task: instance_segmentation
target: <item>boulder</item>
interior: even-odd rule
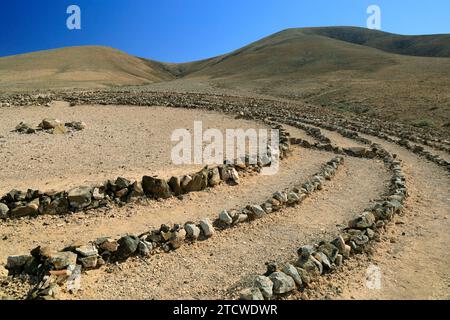
[[[308,286],[311,281],[311,278],[308,272],[304,269],[297,267],[296,268],[296,269],[301,278],[302,282],[303,285]]]
[[[349,147],[351,148],[346,148],[345,147],[344,152],[352,156],[358,157],[362,157],[365,156],[367,149],[363,147]]]
[[[200,227],[203,232],[204,236],[208,238],[214,235],[215,231],[213,226],[209,219],[205,218],[207,219],[204,219],[200,220]]]
[[[92,196],[94,200],[103,200],[105,197],[105,193],[101,191],[103,191],[103,190],[97,187],[93,189],[93,193]]]
[[[248,301],[257,300],[264,300],[264,298],[261,292],[258,288],[248,288],[250,289],[245,289],[240,292],[240,300],[250,300]]]
[[[49,204],[44,206],[43,205],[42,212],[44,214],[54,215],[67,213],[69,210],[69,203],[68,199],[64,198],[59,198],[54,200]]]
[[[186,188],[186,192],[194,192],[203,190],[207,188],[208,186],[208,172],[207,168],[204,168],[203,170],[194,175],[192,180],[187,184]]]
[[[48,130],[53,129],[62,124],[58,119],[52,119],[49,118],[42,120],[42,122],[37,126],[45,130]]]
[[[273,284],[273,292],[276,294],[282,294],[290,292],[296,289],[295,280],[291,277],[282,272],[273,272],[269,277]]]
[[[79,258],[79,260],[82,266],[87,269],[92,269],[96,267],[97,265],[98,256],[96,255],[92,255],[90,256]]]
[[[301,286],[302,284],[302,280],[297,270],[294,266],[290,264],[285,264],[281,271],[292,278],[297,285],[297,286]]]
[[[105,250],[111,252],[116,252],[118,249],[119,245],[117,241],[107,238],[103,238],[105,239],[101,239],[97,240],[97,245],[98,245],[100,249]]]
[[[283,192],[279,192],[279,191],[273,194],[273,198],[277,200],[282,204],[286,203],[288,201],[287,194]]]
[[[39,212],[39,201],[35,201],[26,205],[17,207],[12,209],[11,208],[10,215],[12,218],[16,218],[20,217],[37,215]]]
[[[68,133],[68,131],[66,127],[62,124],[57,125],[55,128],[52,129],[52,134],[64,134]]]
[[[235,168],[233,167],[224,167],[223,170],[222,179],[226,182],[230,183],[239,184],[240,180],[239,179],[239,175]]]
[[[87,245],[80,246],[76,248],[75,247],[75,252],[80,255],[84,257],[96,256],[98,255],[98,251],[96,247],[95,246],[91,244],[87,244]]]
[[[230,225],[233,223],[233,220],[229,214],[226,210],[223,210],[219,215],[219,220],[225,224],[229,226]]]
[[[322,275],[323,271],[323,267],[321,263],[315,258],[312,255],[308,257],[301,257],[297,260],[296,265],[296,266],[301,268],[303,269],[314,276]]]
[[[29,255],[13,255],[15,256],[10,256],[7,258],[7,262],[5,267],[7,270],[14,271],[20,271],[25,265],[32,257]]]
[[[129,188],[130,190],[127,201],[129,202],[132,199],[141,197],[145,194],[144,193],[143,189],[139,182],[135,181]]]
[[[259,289],[264,298],[269,299],[273,298],[273,282],[268,277],[264,276],[257,276],[255,279],[255,287]]]
[[[121,259],[125,259],[127,258],[137,251],[140,240],[140,239],[134,236],[125,236],[121,238],[118,241],[119,246],[117,252],[116,252],[120,260]]]
[[[73,129],[74,130],[79,131],[83,130],[87,127],[86,123],[85,123],[81,121],[73,121],[71,122],[65,123],[65,126]]]
[[[293,205],[299,203],[300,201],[300,197],[298,196],[299,195],[293,192],[290,192],[287,197],[287,202],[289,205]]]
[[[68,193],[68,197],[69,203],[71,207],[77,210],[82,209],[87,207],[91,204],[92,194],[92,187],[83,186],[81,187],[77,187],[73,189],[71,189]]]
[[[149,196],[153,196],[157,198],[161,198],[165,199],[171,197],[172,193],[170,188],[168,184],[164,179],[160,179],[147,176],[144,176],[142,180],[142,187],[145,193]]]
[[[72,252],[66,251],[64,252],[58,252],[51,254],[48,260],[51,265],[57,270],[61,270],[66,268],[69,266],[75,266],[77,261],[77,255]]]
[[[178,196],[182,194],[183,192],[183,191],[181,187],[181,181],[179,177],[174,176],[172,177],[171,177],[168,183],[168,184],[170,187],[175,196]]]
[[[266,213],[262,208],[261,206],[257,205],[252,205],[248,207],[248,209],[251,213],[251,218],[256,219],[262,218]]]
[[[177,249],[180,247],[181,247],[185,240],[186,236],[186,232],[184,229],[180,229],[176,231],[174,231],[172,232],[170,237],[169,242],[172,248],[173,249]]]
[[[9,216],[9,207],[3,203],[0,203],[0,219],[7,219]]]
[[[325,242],[319,246],[318,251],[323,253],[327,256],[331,263],[333,263],[337,256],[339,252],[338,248],[332,244],[327,242]]]
[[[187,235],[190,239],[197,240],[200,235],[200,228],[199,228],[194,224],[186,224],[184,227],[185,231],[186,230]]]
[[[321,264],[326,270],[330,270],[331,268],[331,262],[327,255],[324,253],[319,251],[314,254],[314,256]]]
[[[375,218],[374,214],[371,212],[365,212],[358,217],[354,219],[349,222],[349,227],[351,228],[358,229],[362,229],[369,228],[373,227],[376,221]]]
[[[214,187],[220,184],[221,182],[221,180],[219,170],[218,168],[214,168],[209,171],[209,175],[208,184],[210,187]]]
[[[140,256],[145,257],[149,257],[151,254],[151,250],[153,249],[153,245],[149,242],[145,241],[140,241],[138,245],[138,249],[137,249]]]
[[[32,128],[32,126],[26,123],[22,122],[21,122],[15,127],[15,131],[20,133],[31,134],[35,133],[36,131],[36,129]]]
[[[340,254],[343,254],[345,252],[345,248],[346,244],[342,236],[340,234],[337,238],[332,241],[332,243],[338,250]]]
[[[187,192],[187,187],[192,180],[192,177],[190,175],[186,175],[181,178],[181,187],[183,191],[183,193]]]
[[[315,248],[313,246],[309,245],[306,245],[301,247],[297,250],[297,254],[302,258],[306,258],[305,259],[309,257],[315,252]]]
[[[127,180],[127,179],[122,177],[118,177],[115,182],[116,187],[117,185],[118,190],[125,189],[126,189],[131,185],[131,181]]]

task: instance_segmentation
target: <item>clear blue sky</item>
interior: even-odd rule
[[[214,56],[231,51],[266,36],[286,28],[297,27],[347,25],[366,27],[367,14],[365,9],[372,4],[380,5],[382,12],[382,30],[402,34],[417,34],[450,33],[450,0],[444,0],[260,0],[69,0],[2,0],[0,4],[0,56],[75,45],[104,45],[114,47],[134,55],[169,62],[190,61]],[[69,31],[66,26],[66,8],[73,3],[81,8],[81,30]]]

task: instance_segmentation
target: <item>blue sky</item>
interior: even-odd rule
[[[298,27],[345,25],[365,27],[367,18],[366,10],[369,5],[375,4],[381,7],[382,15],[382,30],[402,34],[417,34],[450,33],[450,0],[334,0],[160,0],[3,0],[0,4],[0,56],[9,55],[73,45],[104,45],[114,47],[134,55],[169,62],[179,62],[196,60],[223,54],[286,28]],[[81,8],[81,30],[68,30],[66,26],[67,7],[74,4]]]

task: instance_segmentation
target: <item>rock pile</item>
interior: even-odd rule
[[[47,118],[42,120],[42,121],[36,128],[26,123],[22,122],[16,126],[14,131],[19,133],[28,134],[33,134],[39,132],[44,132],[54,134],[65,134],[71,132],[80,131],[85,129],[87,125],[83,122],[76,121],[63,124],[60,120]]]

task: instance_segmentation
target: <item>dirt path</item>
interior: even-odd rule
[[[84,290],[78,297],[84,299],[217,299],[228,296],[227,290],[249,280],[252,275],[264,272],[264,262],[274,259],[283,260],[291,258],[295,253],[295,248],[327,234],[337,232],[336,226],[341,224],[362,210],[384,191],[389,176],[382,163],[362,159],[348,158],[333,180],[327,183],[323,191],[315,194],[299,206],[269,216],[262,220],[250,224],[246,224],[217,234],[210,240],[183,247],[173,253],[157,255],[144,262],[137,258],[129,260],[117,267],[109,274],[105,268],[87,272],[82,278]],[[271,195],[266,191],[263,196]],[[295,169],[291,168],[291,173],[295,173]],[[343,198],[343,194],[350,195]]]
[[[323,288],[316,298],[347,299],[450,299],[450,253],[449,249],[450,237],[450,177],[445,171],[434,164],[423,159],[394,144],[369,136],[372,141],[379,143],[389,151],[398,154],[399,158],[403,160],[404,168],[407,175],[410,198],[408,199],[404,216],[396,218],[396,222],[387,232],[371,257],[360,257],[345,267],[344,272],[330,276],[325,286],[331,286],[327,289]],[[369,289],[366,284],[367,268],[372,265],[378,267],[381,275],[381,289]]]
[[[239,186],[222,185],[212,189],[187,195],[185,199],[181,201],[175,198],[164,201],[149,201],[149,205],[128,205],[121,208],[116,207],[109,211],[94,211],[64,216],[40,216],[36,218],[24,218],[20,220],[6,221],[0,221],[0,261],[5,261],[8,255],[26,253],[37,245],[44,245],[59,249],[77,240],[90,241],[103,236],[119,236],[128,233],[139,233],[147,231],[152,227],[158,227],[164,223],[184,223],[190,220],[198,220],[206,217],[215,218],[221,210],[244,207],[248,204],[261,203],[272,193],[286,188],[299,181],[303,181],[318,171],[324,159],[330,158],[330,154],[301,148],[295,148],[292,156],[281,162],[278,174],[265,176],[259,175],[245,177]]]
[[[362,146],[367,147],[367,145],[352,139],[344,137],[339,133],[335,131],[328,130],[323,128],[311,125],[307,125],[314,128],[317,128],[321,130],[322,134],[330,139],[332,144],[338,146],[342,148],[348,148],[358,146]]]

